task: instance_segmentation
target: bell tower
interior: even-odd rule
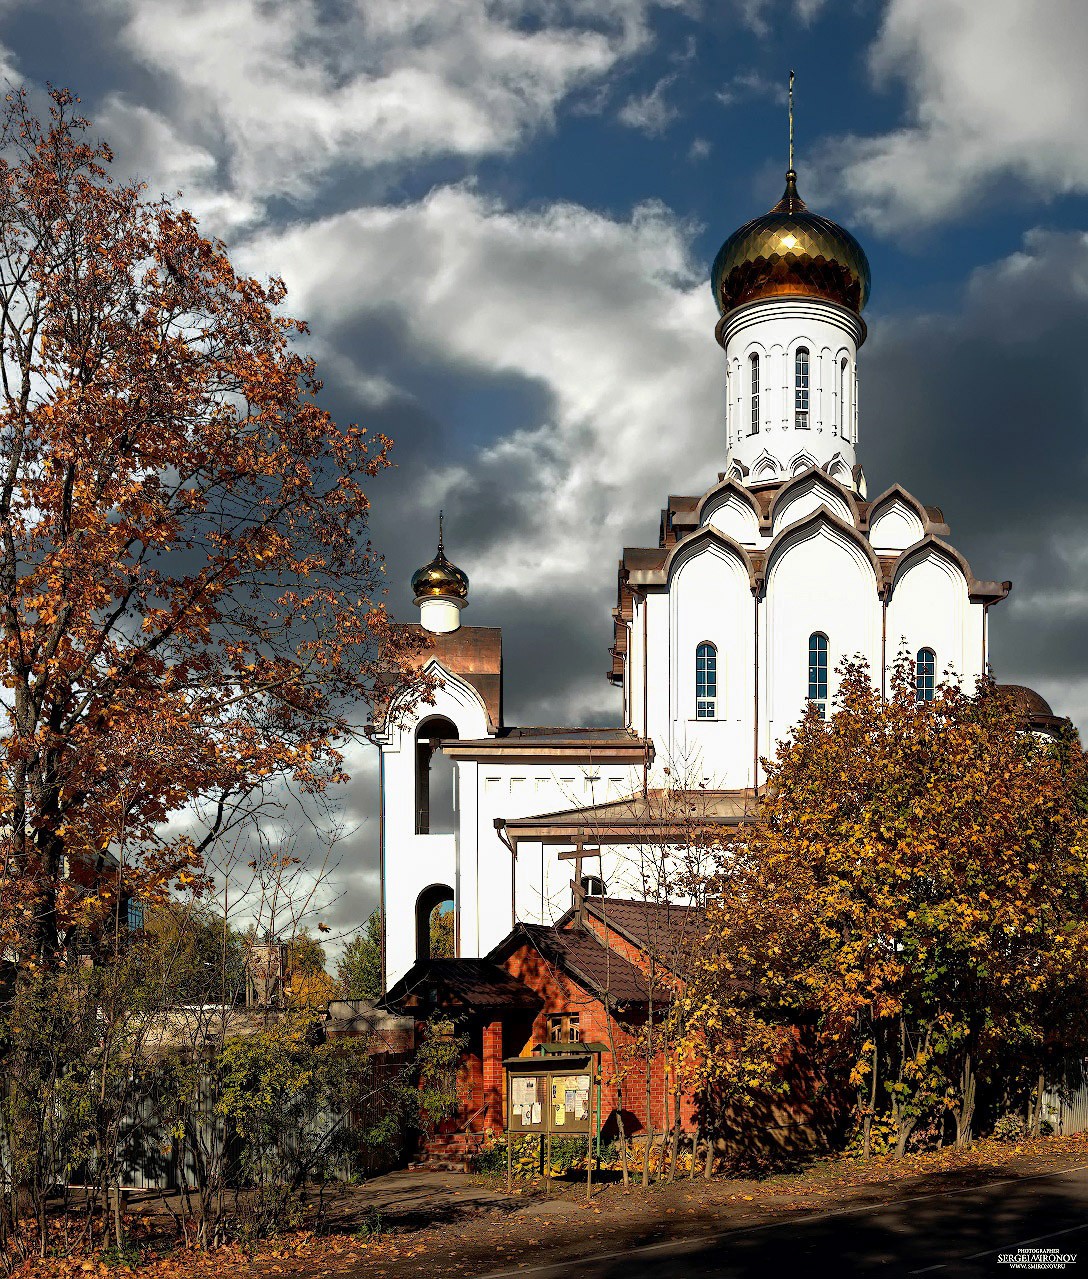
[[[864,250],[850,232],[833,221],[811,212],[799,194],[793,160],[792,71],[790,81],[790,161],[783,198],[767,213],[745,224],[723,243],[712,268],[712,286],[720,317],[714,332],[726,355],[726,396],[727,474],[747,485],[781,481],[816,465],[841,483],[856,488],[863,482],[857,463],[857,354],[867,334],[861,314],[869,295],[870,269]]]

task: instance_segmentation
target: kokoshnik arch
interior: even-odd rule
[[[382,890],[387,984],[397,981],[427,949],[429,911],[444,901],[453,909],[456,953],[462,957],[487,956],[517,924],[550,924],[571,906],[571,850],[581,849],[584,891],[622,898],[642,896],[639,849],[669,846],[677,785],[698,790],[700,818],[728,825],[742,821],[763,778],[760,765],[813,700],[825,715],[836,693],[836,666],[857,654],[884,680],[904,645],[915,663],[917,696],[927,700],[946,671],[969,686],[988,669],[989,609],[1006,598],[1012,583],[979,579],[952,544],[944,514],[896,485],[870,499],[859,457],[858,357],[867,333],[862,314],[870,289],[869,265],[861,245],[845,228],[806,209],[791,166],[780,203],[726,239],[711,272],[726,373],[725,454],[703,494],[667,497],[654,547],[624,548],[619,563],[609,679],[622,694],[622,727],[514,728],[503,723],[501,630],[460,624],[470,581],[446,556],[440,531],[438,554],[412,578],[420,623],[435,639],[423,669],[439,682],[432,704],[414,705],[411,688],[395,696],[371,731],[382,753]],[[1043,698],[1022,689],[1021,704],[1035,728],[1057,724]]]

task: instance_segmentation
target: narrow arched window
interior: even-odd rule
[[[847,435],[846,424],[847,359],[842,357],[839,368],[839,402],[838,406],[839,416],[838,430],[840,435],[845,439]]]
[[[704,642],[697,645],[696,658],[696,719],[716,719],[717,689],[717,649],[712,643]]]
[[[820,718],[825,719],[827,715],[828,685],[828,639],[823,633],[817,632],[810,635],[808,647],[808,699],[818,705]]]
[[[416,736],[415,834],[449,834],[455,830],[453,761],[440,749],[445,741],[457,740],[457,727],[449,720],[437,717],[428,720],[419,726]]]
[[[800,346],[795,352],[795,428],[800,429],[809,429],[809,349]]]
[[[929,648],[923,648],[918,651],[916,659],[916,697],[918,701],[932,701],[935,694],[935,651]]]
[[[758,354],[753,353],[749,358],[750,370],[750,435],[759,433],[760,389],[760,362]]]

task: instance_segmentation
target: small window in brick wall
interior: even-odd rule
[[[557,1014],[548,1016],[548,1041],[554,1043],[575,1043],[580,1041],[579,1014]]]

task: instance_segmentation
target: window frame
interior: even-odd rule
[[[798,346],[794,354],[794,406],[795,430],[810,430],[811,394],[811,352],[807,346]]]
[[[752,352],[749,356],[749,398],[750,406],[748,435],[751,436],[759,433],[760,391],[760,357],[758,352]]]
[[[807,702],[817,704],[821,719],[826,719],[829,696],[829,639],[823,631],[815,631],[809,635],[807,653],[808,657],[807,668],[808,679],[807,686]]]
[[[695,658],[695,720],[708,721],[718,719],[718,648],[712,641],[704,640],[697,643]]]
[[[917,702],[930,702],[935,699],[936,685],[936,651],[928,646],[924,646],[917,651],[915,659],[915,696]],[[923,670],[923,656],[928,657],[927,670]]]

